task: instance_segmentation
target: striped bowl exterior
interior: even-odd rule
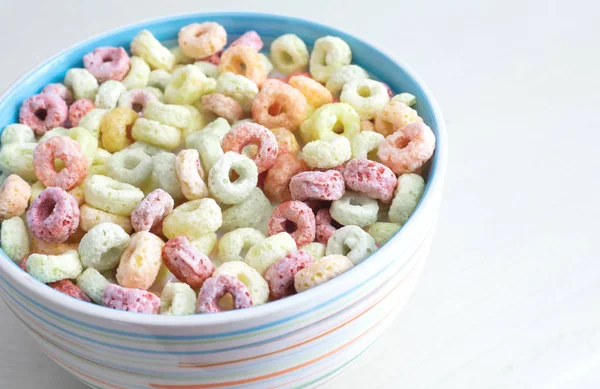
[[[264,37],[267,44],[274,38],[286,32],[294,32],[311,44],[319,36],[336,35],[346,40],[353,49],[354,61],[390,85],[393,90],[410,92],[417,96],[419,112],[436,133],[438,142],[425,195],[414,215],[394,238],[360,265],[326,284],[290,298],[245,310],[214,315],[197,315],[186,317],[170,317],[120,312],[74,300],[47,287],[25,274],[2,253],[0,260],[0,295],[14,313],[24,324],[46,354],[90,387],[108,389],[292,388],[312,388],[337,375],[374,342],[402,309],[414,288],[428,255],[437,218],[446,160],[446,143],[443,122],[436,105],[421,83],[406,68],[371,46],[340,31],[302,20],[280,16],[236,13],[220,13],[179,16],[142,23],[91,39],[56,56],[19,81],[0,100],[0,128],[15,121],[19,105],[27,97],[38,92],[46,83],[60,81],[68,68],[81,65],[81,55],[101,45],[126,45],[140,29],[147,28],[163,41],[174,39],[180,27],[193,22],[213,20],[223,24],[233,37],[253,28]]]

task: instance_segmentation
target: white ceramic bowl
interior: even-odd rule
[[[436,224],[445,170],[447,142],[443,120],[436,103],[421,81],[403,64],[370,45],[343,32],[307,21],[283,16],[240,13],[214,13],[170,17],[136,24],[90,39],[59,54],[19,80],[0,100],[0,128],[17,121],[18,108],[24,99],[40,91],[45,84],[61,81],[69,67],[81,67],[81,56],[97,47],[108,45],[128,47],[132,38],[143,28],[149,29],[162,41],[175,40],[180,27],[190,23],[214,20],[224,25],[230,36],[235,37],[248,30],[256,29],[268,45],[277,36],[290,32],[296,33],[310,45],[320,36],[336,35],[348,42],[353,51],[353,61],[390,85],[393,90],[413,93],[418,101],[416,108],[437,136],[436,152],[432,160],[425,194],[416,211],[398,233],[376,253],[351,270],[326,284],[289,298],[248,309],[217,314],[176,317],[127,313],[81,302],[55,291],[24,273],[2,253],[0,260],[0,295],[49,357],[91,387],[127,389],[155,388],[172,389],[229,388],[301,388],[317,386],[340,372],[372,344],[401,310],[415,286],[428,254]]]

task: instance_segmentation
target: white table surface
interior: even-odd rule
[[[286,1],[182,1],[46,1],[0,0],[0,90],[44,59],[82,39],[128,23],[169,14],[218,9],[254,10],[298,15],[347,30],[390,49],[414,67],[435,94],[446,117],[450,138],[450,156],[445,195],[433,252],[409,304],[387,333],[344,374],[326,384],[323,388],[411,388],[600,388],[600,256],[595,246],[600,234],[600,160],[598,152],[600,141],[600,92],[599,7],[574,1],[457,1],[453,2],[373,0],[359,2],[318,0]],[[0,388],[83,389],[81,385],[42,354],[17,321],[0,301]]]

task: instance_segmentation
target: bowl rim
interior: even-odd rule
[[[425,209],[436,205],[434,195],[442,190],[447,162],[447,132],[442,113],[435,98],[425,84],[409,65],[387,50],[370,41],[355,36],[343,30],[310,20],[289,15],[254,12],[215,12],[204,12],[180,13],[135,22],[107,31],[87,37],[41,62],[31,70],[24,73],[0,95],[0,101],[4,100],[8,94],[26,79],[57,58],[93,40],[104,38],[135,28],[144,28],[147,24],[162,22],[175,22],[179,19],[193,17],[254,17],[301,23],[318,28],[326,28],[337,34],[349,36],[373,48],[402,68],[427,98],[437,126],[436,147],[432,161],[430,175],[423,195],[413,214],[397,233],[384,245],[361,263],[362,272],[352,269],[316,288],[279,300],[246,309],[228,311],[213,315],[205,315],[199,314],[183,316],[144,314],[117,310],[81,301],[54,290],[41,282],[29,282],[31,277],[24,277],[25,273],[1,251],[0,268],[0,280],[6,276],[41,299],[48,299],[61,308],[85,314],[87,319],[109,320],[124,324],[141,325],[148,327],[177,327],[216,326],[268,317],[279,312],[284,312],[295,306],[302,306],[303,302],[318,301],[318,296],[336,296],[340,291],[349,292],[348,288],[335,290],[341,284],[359,285],[366,281],[362,274],[376,273],[378,258],[396,241],[409,234],[425,215]]]

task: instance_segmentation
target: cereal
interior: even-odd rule
[[[149,231],[159,236],[162,236],[162,224],[165,217],[173,210],[174,202],[171,196],[166,192],[159,188],[148,194],[136,207],[131,216],[131,225],[135,231]]]
[[[36,178],[33,166],[33,152],[37,145],[36,143],[30,142],[26,143],[14,143],[3,146],[0,150],[0,170],[7,174],[13,173],[28,181],[35,181]]]
[[[259,56],[262,62],[264,67],[267,74],[268,75],[273,71],[274,67],[268,56],[262,53],[259,53]]]
[[[26,263],[27,271],[31,276],[44,283],[49,283],[67,279],[76,279],[82,272],[82,266],[76,250],[72,250],[60,255],[31,254],[27,259]]]
[[[234,47],[240,45],[245,45],[250,47],[256,51],[262,50],[263,44],[262,40],[257,32],[252,30],[245,33],[231,43],[229,47]]]
[[[215,93],[223,94],[232,98],[237,101],[245,112],[249,112],[251,110],[253,102],[259,91],[257,86],[254,82],[243,76],[229,72],[218,75],[216,86]]]
[[[230,261],[242,261],[246,251],[250,249],[253,246],[262,242],[266,237],[260,232],[252,228],[238,228],[223,235],[218,244],[218,255],[220,260],[225,262]]]
[[[137,141],[147,142],[147,143],[169,150],[176,149],[180,144],[182,135],[180,130],[174,127],[168,126],[155,121],[149,120],[145,118],[140,118],[135,121],[132,130],[132,137]]]
[[[44,87],[40,93],[43,94],[53,94],[57,95],[64,100],[67,105],[72,104],[74,100],[73,96],[70,90],[64,85],[60,83],[52,83],[54,84],[49,84]]]
[[[217,243],[218,238],[216,232],[211,232],[213,233],[208,233],[192,239],[190,239],[190,244],[194,246],[199,251],[207,256],[211,254]]]
[[[326,87],[332,94],[334,98],[339,98],[343,88],[345,84],[350,82],[363,80],[368,78],[368,73],[362,68],[356,65],[346,65],[341,67],[331,74],[330,78],[327,80]]]
[[[0,231],[0,245],[5,254],[17,264],[24,257],[28,255],[30,251],[29,247],[30,243],[26,225],[21,217],[16,216],[9,219],[3,220]]]
[[[398,223],[384,222],[377,222],[370,225],[367,231],[374,239],[378,247],[380,247],[384,244],[395,235],[395,234],[401,227]]]
[[[217,160],[209,171],[208,186],[211,195],[219,201],[225,204],[236,204],[245,200],[250,194],[252,189],[257,186],[258,176],[257,166],[248,158],[243,155],[228,151]],[[230,175],[233,170],[240,176],[235,181],[231,182]]]
[[[352,140],[360,131],[360,119],[357,113],[350,105],[342,103],[335,103],[325,105],[316,110],[311,117],[307,125],[311,130],[311,140],[329,140],[339,135],[345,136],[348,140]]]
[[[27,221],[32,235],[42,240],[49,242],[64,242],[78,229],[80,213],[78,205],[74,197],[62,189],[54,187],[44,189],[33,202],[27,214]]]
[[[76,251],[78,247],[78,243],[67,243],[47,242],[32,236],[31,239],[31,253],[41,254],[48,255],[60,255],[72,250]]]
[[[321,209],[317,211],[315,219],[316,221],[316,230],[315,234],[317,242],[325,245],[329,240],[333,234],[337,231],[337,227],[333,225],[334,222],[332,218],[330,213],[330,209]]]
[[[378,150],[380,144],[385,140],[384,136],[376,132],[372,131],[367,131],[363,130],[363,131],[357,134],[353,137],[351,141],[352,157],[356,159],[365,159],[369,158],[374,159]]]
[[[146,290],[152,286],[158,274],[161,263],[161,254],[164,243],[160,238],[150,232],[140,231],[131,236],[128,246],[121,256],[116,275],[117,280],[119,284],[124,287]]]
[[[184,283],[167,283],[165,286],[161,294],[161,299],[160,314],[177,316],[182,315],[190,315],[195,313],[196,309],[196,301],[197,299],[196,294],[190,286]]]
[[[160,152],[152,157],[153,170],[150,184],[148,190],[149,191],[159,188],[165,190],[176,202],[184,198],[181,189],[181,185],[175,169],[176,156],[174,154],[166,152]]]
[[[108,280],[99,272],[93,268],[88,268],[82,274],[77,277],[76,282],[77,286],[88,296],[89,296],[91,300],[97,304],[102,304],[104,289],[110,284]]]
[[[173,72],[171,79],[164,89],[164,98],[167,103],[184,105],[193,103],[201,97],[203,93],[204,84],[207,82],[207,78],[198,67],[191,65],[186,65]]]
[[[361,120],[369,120],[374,118],[377,111],[383,108],[389,101],[389,97],[385,85],[380,82],[368,79],[361,79],[361,80],[349,82],[344,85],[340,98],[341,102],[346,103],[353,107],[359,115]]]
[[[223,230],[228,231],[238,228],[248,227],[255,228],[263,232],[262,225],[266,225],[266,219],[271,215],[271,206],[270,202],[264,194],[259,188],[253,188],[248,197],[243,201],[230,207],[223,212]]]
[[[252,247],[245,256],[244,262],[255,269],[261,274],[264,274],[270,266],[289,252],[297,249],[297,248],[294,238],[286,232],[281,232],[269,237],[260,243]]]
[[[10,143],[17,143],[36,142],[35,135],[33,131],[29,126],[21,124],[12,124],[5,127],[1,135],[1,144],[6,145]]]
[[[269,297],[269,287],[267,283],[257,271],[243,262],[237,261],[231,261],[221,264],[215,271],[213,277],[216,277],[220,275],[226,275],[235,277],[238,279],[248,288],[253,305],[260,305],[266,303]],[[228,306],[232,305],[226,300],[221,300],[221,304]]]
[[[34,170],[37,177],[45,186],[49,187],[51,186],[69,190],[80,184],[87,177],[88,162],[80,147],[79,143],[66,136],[54,136],[44,141],[40,142],[35,149],[33,154]],[[65,166],[60,172],[56,172],[54,163],[55,159],[59,159],[65,162]]]
[[[150,72],[147,85],[149,87],[153,87],[163,91],[169,82],[172,74],[164,70],[158,69],[159,70],[154,70]]]
[[[63,126],[68,118],[68,108],[66,103],[58,95],[52,94],[38,94],[27,99],[22,105],[19,112],[19,119],[20,123],[28,126],[34,131],[36,135],[42,135],[53,128]]]
[[[330,210],[331,217],[339,223],[343,225],[355,225],[361,227],[365,227],[370,225],[377,221],[378,209],[379,209],[377,201],[362,194],[354,192],[347,191],[341,199],[333,201]]]
[[[127,89],[124,84],[118,81],[113,80],[109,80],[100,85],[98,92],[95,98],[95,105],[97,108],[108,109],[112,109],[116,108],[119,98]]]
[[[397,184],[397,179],[395,175],[389,168],[384,165],[374,161],[370,161],[366,159],[352,159],[345,167],[343,174],[346,185],[349,189],[363,193],[371,198],[381,200],[388,203],[392,198]]]
[[[236,277],[224,274],[221,274],[217,276],[209,278],[204,284],[200,291],[198,299],[198,313],[215,313],[225,311],[218,303],[225,295],[230,294],[232,297],[232,305],[233,309],[241,309],[250,307],[253,303],[248,288]]]
[[[416,97],[413,95],[409,93],[401,93],[397,95],[396,95],[391,98],[391,101],[394,101],[402,103],[410,107],[411,107],[416,104]]]
[[[229,72],[246,77],[260,87],[267,78],[267,71],[257,51],[250,46],[242,45],[238,45],[229,48],[223,52],[219,66],[219,71],[222,73]]]
[[[116,268],[119,264],[121,256],[129,244],[130,238],[128,234],[123,228],[116,224],[112,223],[100,223],[89,230],[82,238],[78,248],[78,252],[82,263],[86,268],[93,268],[101,272]]]
[[[257,144],[258,150],[253,159],[259,173],[266,171],[272,167],[278,154],[278,147],[276,139],[273,133],[259,124],[253,123],[244,123],[233,128],[226,134],[222,141],[222,147],[225,152],[232,151],[236,153],[241,153],[243,148],[250,144]]]
[[[197,150],[193,149],[188,149],[178,152],[175,164],[175,169],[180,182],[182,192],[186,199],[193,200],[203,198],[209,196],[208,188],[205,182],[205,174],[200,163],[199,154]]]
[[[413,173],[407,173],[401,175],[398,179],[398,184],[394,198],[389,211],[389,221],[403,225],[414,211],[420,201],[425,189],[425,183],[422,177]]]
[[[350,64],[352,56],[351,50],[347,43],[337,37],[327,36],[318,39],[315,41],[313,50],[310,57],[310,72],[313,78],[320,82],[327,82],[333,73],[344,65]]]
[[[143,114],[146,119],[156,121],[162,124],[177,128],[184,128],[189,126],[192,118],[190,110],[183,106],[171,104],[164,104],[156,100],[148,101],[143,110]]]
[[[67,71],[64,81],[66,87],[73,91],[74,100],[85,99],[94,100],[97,93],[99,84],[96,78],[87,69],[73,68]]]
[[[289,130],[282,127],[270,129],[275,136],[278,146],[278,155],[287,154],[285,153],[297,154],[300,150],[300,146],[294,134]]]
[[[405,104],[395,101],[391,101],[375,114],[375,131],[385,136],[389,136],[398,130],[403,128],[409,124],[422,121],[417,112]]]
[[[299,248],[300,251],[303,251],[312,256],[315,261],[317,261],[321,259],[321,258],[325,256],[326,246],[327,245],[317,242],[311,242]]]
[[[227,120],[231,124],[241,119],[244,113],[239,103],[235,100],[222,94],[216,93],[205,95],[201,98],[203,110],[214,114]]]
[[[101,47],[96,49],[92,52],[87,54],[83,57],[83,62],[86,69],[101,83],[111,80],[119,81],[123,80],[129,71],[130,67],[130,58],[124,48],[120,47]]]
[[[414,122],[398,130],[386,138],[379,147],[378,156],[382,163],[387,166],[397,175],[413,172],[422,167],[426,161],[430,159],[433,154],[435,147],[435,136],[430,128],[422,122]]]
[[[138,187],[143,187],[150,177],[152,172],[152,158],[140,149],[131,149],[127,148],[113,154],[109,157],[106,163],[106,171],[108,176],[118,181]]]
[[[142,88],[146,87],[148,84],[149,77],[151,70],[149,64],[143,59],[140,57],[134,56],[130,58],[130,69],[125,78],[121,80],[123,84],[127,89]]]
[[[208,257],[193,246],[188,240],[186,236],[178,236],[169,240],[163,248],[162,254],[163,262],[177,279],[195,289],[201,288],[203,284],[214,273],[214,266]]]
[[[127,91],[121,94],[118,100],[118,106],[120,107],[124,106],[133,110],[141,116],[143,115],[143,112],[149,102],[153,101],[157,101],[160,99],[154,94],[147,90],[134,88]]]
[[[184,235],[193,238],[201,236],[205,234],[217,231],[222,223],[222,217],[221,210],[215,200],[208,198],[204,198],[187,202],[177,207],[164,219],[163,226],[163,232],[167,238],[171,239],[177,236]]]
[[[309,199],[312,200],[336,200],[342,197],[345,191],[345,186],[342,174],[335,170],[329,170],[324,172],[314,171],[300,173],[292,177],[289,185],[292,199],[301,201]]]
[[[131,185],[117,181],[109,177],[101,175],[95,175],[88,178],[84,183],[84,193],[86,203],[94,207],[106,212],[122,216],[129,216],[144,196],[143,192],[139,189]]]
[[[26,210],[31,194],[31,188],[27,182],[17,175],[11,173],[0,186],[0,219],[9,219],[17,216],[21,216]]]
[[[313,257],[305,251],[292,251],[269,267],[265,274],[265,280],[268,282],[270,291],[270,296],[272,300],[277,300],[295,293],[296,292],[294,284],[296,274],[301,270],[312,264],[314,261]]]
[[[101,223],[113,223],[123,228],[127,234],[131,234],[133,230],[131,222],[129,217],[109,213],[93,207],[87,204],[85,204],[80,207],[80,226],[82,230],[87,231],[91,230],[95,226]]]
[[[334,254],[339,254],[344,255],[355,265],[359,263],[378,249],[373,238],[369,234],[359,227],[354,225],[349,225],[341,228],[336,231],[327,242],[327,247],[326,252],[327,256]]]
[[[336,167],[351,159],[351,148],[349,140],[342,136],[337,136],[327,141],[322,140],[318,140],[307,143],[302,150],[302,157],[311,168],[323,169],[327,169]]]
[[[217,160],[224,154],[221,145],[221,140],[219,136],[210,134],[203,131],[199,131],[190,135],[186,138],[186,147],[196,149],[201,157],[203,166],[205,171],[209,171]]]
[[[141,30],[131,43],[131,51],[133,54],[142,58],[154,69],[160,69],[170,71],[174,67],[176,59],[172,52],[161,44],[149,30]]]
[[[309,62],[309,54],[307,46],[301,38],[294,34],[284,34],[273,41],[270,47],[272,60],[276,68],[283,73],[286,74],[303,71],[307,66]]]
[[[205,76],[210,78],[217,79],[219,76],[219,71],[218,64],[213,64],[209,62],[205,61],[196,61],[198,62],[194,62],[194,66],[198,67],[203,73]]]
[[[333,99],[330,91],[318,82],[309,77],[299,75],[291,77],[288,81],[289,85],[299,90],[305,97],[308,104],[316,108],[320,107],[326,104],[332,103]]]
[[[274,165],[267,173],[264,184],[264,193],[271,201],[278,202],[283,202],[291,200],[292,196],[290,190],[290,183],[293,177],[302,172],[309,170],[309,169],[305,162],[297,157],[295,154],[287,154],[279,155],[276,160]]]
[[[100,139],[100,128],[101,122],[104,116],[108,111],[107,109],[100,109],[96,108],[91,110],[84,116],[80,119],[79,126],[88,130],[92,135],[95,139]]]
[[[274,235],[283,232],[289,232],[298,247],[311,242],[315,239],[315,217],[312,211],[307,205],[300,201],[288,201],[279,205],[273,212],[268,223],[268,229],[269,235]]]
[[[334,255],[328,254],[328,255],[313,263],[308,265],[303,269],[297,272],[294,278],[294,284],[295,290],[299,293],[322,284],[351,269],[354,265],[348,258],[342,255]]]
[[[133,142],[130,132],[132,127],[138,118],[138,114],[132,109],[125,107],[118,107],[107,112],[103,117],[100,124],[100,131],[103,148],[112,153],[119,151],[128,146]]]
[[[206,22],[200,24],[196,23],[183,27],[179,32],[178,38],[179,46],[183,54],[192,58],[204,58],[212,55],[223,49],[227,42],[227,34],[225,30],[220,24],[212,22]]]
[[[74,298],[86,302],[90,302],[92,301],[88,295],[86,294],[77,286],[70,280],[62,280],[50,283],[49,282],[48,286],[57,291]]]
[[[88,99],[79,99],[72,104],[69,108],[68,113],[68,118],[71,126],[75,127],[79,126],[80,120],[90,111],[95,108],[94,102]]]
[[[258,123],[270,128],[283,127],[293,131],[297,129],[305,118],[307,101],[303,94],[298,90],[286,84],[276,80],[267,80],[258,94],[252,104],[252,117]]]
[[[122,287],[114,284],[109,284],[104,290],[102,302],[104,306],[118,310],[140,313],[155,314],[160,310],[161,301],[159,297],[147,291],[133,288]]]

